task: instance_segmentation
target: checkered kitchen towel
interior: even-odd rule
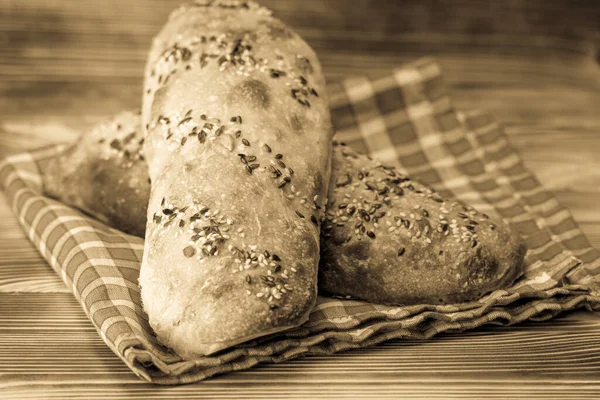
[[[0,165],[0,182],[23,228],[44,257],[70,288],[105,342],[139,377],[160,384],[189,383],[227,372],[246,369],[260,363],[279,362],[310,354],[329,354],[348,349],[371,346],[386,340],[405,338],[429,338],[441,332],[461,331],[487,324],[509,325],[527,320],[545,320],[563,311],[583,307],[592,310],[600,310],[600,252],[593,249],[570,215],[524,166],[500,127],[486,115],[478,112],[458,113],[452,108],[437,64],[432,59],[424,59],[396,70],[380,79],[354,78],[330,86],[332,116],[337,129],[337,137],[356,149],[394,165],[449,197],[471,204],[483,212],[501,217],[524,237],[528,246],[526,275],[509,289],[496,291],[475,302],[440,306],[419,305],[404,307],[383,306],[358,301],[320,297],[307,323],[295,330],[254,341],[217,355],[186,361],[157,343],[141,305],[138,276],[142,256],[143,240],[112,229],[72,208],[44,196],[39,168],[63,148],[56,146],[10,157]]]

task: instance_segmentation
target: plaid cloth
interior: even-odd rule
[[[351,300],[320,297],[307,323],[292,331],[259,339],[214,356],[185,361],[157,343],[141,305],[138,278],[144,240],[110,228],[70,207],[43,196],[43,185],[39,171],[47,161],[61,152],[64,146],[54,146],[10,157],[0,164],[0,182],[24,230],[43,256],[71,289],[103,340],[139,377],[160,384],[174,384],[195,382],[221,373],[246,369],[260,363],[276,363],[305,355],[333,353],[349,349],[371,346],[390,339],[409,338],[429,338],[441,332],[458,332],[488,324],[509,325],[524,321],[549,319],[563,311],[584,307],[590,310],[600,310],[600,252],[593,249],[570,215],[524,166],[499,125],[482,112],[460,113],[453,109],[443,84],[440,69],[433,59],[424,59],[393,71],[390,75],[375,79],[353,78],[330,86],[332,116],[337,129],[337,137],[359,151],[372,155],[433,187],[445,196],[469,203],[481,211],[502,218],[524,237],[528,246],[525,276],[508,289],[496,291],[475,302],[441,306],[419,305],[403,307],[384,306]]]

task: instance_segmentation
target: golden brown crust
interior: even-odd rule
[[[296,35],[274,38],[268,27],[280,24],[262,9],[216,1],[204,6],[185,6],[174,13],[153,44],[146,70],[143,122],[148,132],[144,146],[152,181],[144,255],[140,278],[143,302],[153,328],[162,341],[185,358],[208,354],[255,337],[296,326],[305,321],[316,300],[316,283],[319,254],[319,225],[330,172],[331,127],[323,78],[314,51]],[[301,136],[292,130],[290,121],[293,115],[302,115],[305,133]],[[295,63],[299,58],[308,60],[314,71],[306,75]]]
[[[321,290],[337,295],[354,297],[376,303],[397,304],[445,304],[475,300],[495,289],[506,287],[522,274],[525,248],[519,237],[511,232],[505,224],[494,220],[470,207],[444,199],[430,189],[367,157],[356,153],[342,144],[334,143],[332,178],[329,189],[326,219],[323,224],[321,242],[322,249],[319,273],[319,286]]]
[[[140,126],[140,117],[138,112],[122,112],[109,121],[97,125],[89,132],[84,134],[58,157],[50,161],[42,171],[45,192],[52,197],[57,198],[84,211],[109,225],[138,236],[144,236],[147,204],[150,188],[147,172],[147,166],[140,151],[143,141]]]

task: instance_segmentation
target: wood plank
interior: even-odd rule
[[[3,293],[0,297],[0,390],[5,398],[29,399],[81,397],[90,398],[195,398],[199,396],[214,396],[220,398],[258,398],[289,395],[293,398],[331,398],[335,397],[394,398],[409,394],[419,397],[469,396],[477,398],[517,398],[521,396],[552,398],[569,398],[577,390],[578,398],[591,398],[600,388],[597,378],[600,373],[600,316],[578,311],[543,323],[527,323],[512,327],[486,327],[460,334],[442,335],[428,341],[394,341],[369,349],[354,350],[333,356],[314,356],[275,365],[265,365],[252,370],[229,374],[196,384],[172,388],[164,388],[142,383],[103,343],[73,297],[69,294]]]

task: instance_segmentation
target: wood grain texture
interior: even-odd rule
[[[600,316],[579,311],[551,321],[506,328],[487,328],[458,335],[444,335],[427,342],[398,341],[373,348],[327,357],[315,357],[223,376],[198,384],[175,388],[155,388],[142,382],[105,346],[65,286],[27,240],[4,197],[0,195],[0,280],[7,282],[0,287],[0,398],[18,399],[67,398],[329,398],[491,398],[600,399]],[[592,0],[510,0],[504,1],[454,0],[358,1],[330,0],[261,1],[274,10],[277,16],[296,29],[318,52],[329,81],[352,75],[377,75],[416,57],[433,54],[439,61],[457,107],[486,109],[503,123],[513,145],[518,149],[526,164],[571,212],[594,246],[600,247],[600,93],[600,3]],[[73,139],[78,132],[121,110],[140,105],[142,72],[151,39],[180,0],[83,1],[0,0],[0,157],[40,145]]]
[[[224,375],[198,384],[178,387],[157,387],[140,381],[103,343],[72,296],[68,294],[0,294],[0,359],[10,363],[0,363],[0,388],[5,398],[33,399],[64,398],[68,395],[89,399],[102,398],[281,398],[397,398],[401,396],[439,398],[454,396],[478,398],[583,398],[600,390],[598,379],[600,364],[600,316],[582,312],[575,312],[544,323],[529,323],[509,328],[490,327],[455,335],[444,335],[425,342],[404,340],[385,344],[374,348],[346,352],[333,357],[326,356],[310,357],[283,364],[265,366],[242,372]]]

